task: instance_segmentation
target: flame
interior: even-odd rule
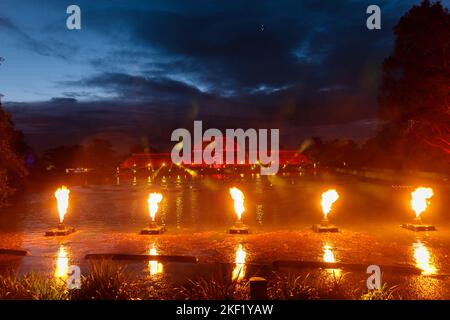
[[[242,191],[235,187],[233,187],[229,189],[230,194],[233,199],[234,203],[234,207],[238,220],[241,220],[242,214],[245,210],[244,203],[244,195]]]
[[[245,264],[246,256],[247,255],[245,250],[243,249],[242,244],[239,244],[239,245],[236,250],[235,267],[232,273],[232,280],[236,280],[239,281],[243,279],[245,275],[246,268]]]
[[[417,267],[423,271],[422,273],[425,274],[432,274],[436,273],[437,269],[436,267],[433,263],[430,253],[426,247],[419,241],[417,241],[414,245],[414,256],[416,264]]]
[[[64,247],[64,246],[61,245],[59,249],[59,250],[56,262],[56,267],[54,276],[57,278],[67,278],[68,274],[69,264],[69,259],[66,251]]]
[[[64,218],[67,212],[68,207],[69,203],[69,195],[70,191],[67,187],[63,186],[62,187],[58,189],[55,193],[55,197],[57,201],[57,206],[59,214],[59,217],[60,223],[63,223]]]
[[[153,222],[154,220],[155,222],[155,216],[158,209],[158,204],[162,201],[163,197],[161,193],[150,193],[149,196],[148,201],[148,205],[150,216]]]
[[[149,271],[151,276],[159,274],[163,272],[163,267],[162,263],[161,263],[156,260],[150,260],[148,265]],[[155,245],[153,244],[152,248],[150,248],[149,253],[149,255],[155,256],[158,255]]]
[[[321,202],[322,210],[324,214],[324,216],[326,219],[328,215],[331,210],[332,204],[338,200],[339,196],[339,195],[335,189],[331,189],[323,193],[322,194],[322,198]]]
[[[414,211],[415,211],[416,215],[417,219],[423,211],[425,211],[429,203],[429,199],[434,195],[433,190],[430,188],[420,187],[411,193],[411,206]]]

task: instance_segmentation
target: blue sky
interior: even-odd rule
[[[0,5],[0,55],[6,59],[0,67],[0,92],[17,125],[38,149],[67,142],[74,143],[99,135],[120,135],[128,141],[145,138],[156,143],[177,126],[186,126],[195,119],[206,121],[210,126],[247,127],[258,125],[286,128],[286,145],[292,145],[302,138],[313,135],[359,138],[370,136],[376,125],[376,92],[380,79],[381,63],[392,51],[394,25],[409,8],[420,1],[223,1],[172,1],[168,0],[148,1],[19,1],[1,0]],[[382,11],[382,30],[371,31],[366,28],[366,9],[369,4],[378,4]],[[71,3],[81,6],[82,30],[69,31],[66,27],[66,9]],[[64,138],[58,137],[58,133],[64,133]]]

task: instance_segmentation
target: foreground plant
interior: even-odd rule
[[[185,285],[175,289],[178,298],[185,300],[247,300],[249,296],[248,291],[248,282],[244,281],[238,281],[239,277],[232,279],[228,273],[218,272],[207,278],[202,278],[194,280],[190,279]]]
[[[379,290],[371,290],[366,293],[362,294],[360,298],[362,300],[396,300],[400,299],[400,297],[397,293],[399,286],[397,285],[389,287],[385,282]]]
[[[269,282],[268,294],[270,299],[277,300],[309,300],[313,299],[330,300],[354,299],[356,290],[352,290],[347,287],[344,282],[347,275],[348,274],[341,271],[331,270],[321,270],[319,271],[300,275],[290,274],[289,275],[274,273],[274,279]]]
[[[66,283],[60,279],[56,279],[45,276],[34,274],[36,273],[30,273],[20,278],[17,274],[12,273],[8,273],[5,275],[0,275],[0,299],[17,300],[67,300],[70,298],[70,294],[66,287]]]
[[[330,270],[325,270],[326,274],[320,276],[318,282],[315,287],[316,287],[319,293],[319,298],[325,300],[337,300],[354,299],[357,289],[348,288],[345,284],[345,280],[350,273],[337,270],[331,270],[331,278],[330,275]]]
[[[167,300],[171,299],[184,300],[249,300],[249,283],[236,277],[230,277],[230,272],[219,271],[208,276],[188,280],[180,287],[174,287],[164,281],[158,281],[151,277],[132,277],[133,273],[129,272],[124,268],[111,262],[103,261],[92,263],[89,268],[90,273],[81,280],[81,289],[68,290],[64,280],[47,275],[31,273],[21,276],[12,272],[0,274],[0,300],[146,300]],[[361,293],[361,288],[355,289],[344,282],[347,274],[340,271],[336,273],[330,273],[330,269],[304,274],[291,274],[275,273],[269,278],[268,287],[268,298],[274,300],[305,300],[318,299],[329,300],[338,299],[389,300],[402,299],[399,293],[399,286],[389,286],[385,283],[380,289]],[[421,297],[405,295],[402,291],[403,298],[410,299],[418,299]]]
[[[129,300],[134,298],[132,288],[130,284],[131,280],[125,269],[106,261],[102,261],[89,264],[89,274],[81,279],[82,286],[80,290],[72,290],[72,299],[89,300]]]
[[[270,299],[277,300],[303,300],[318,299],[318,294],[316,289],[311,286],[311,274],[308,273],[306,276],[297,276],[290,274],[286,275],[288,276],[276,274],[275,275],[274,279],[271,283],[268,294]]]

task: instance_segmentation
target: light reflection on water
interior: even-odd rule
[[[180,229],[182,224],[183,205],[183,199],[181,195],[178,195],[176,199],[176,225],[177,229]]]
[[[422,274],[427,275],[435,274],[437,271],[437,269],[434,262],[434,259],[431,254],[429,249],[419,240],[418,240],[413,244],[414,252],[413,254],[414,256],[416,267],[417,267],[423,271]]]
[[[256,207],[256,220],[261,226],[263,223],[263,219],[264,213],[262,204],[257,204]]]
[[[64,279],[68,278],[69,262],[69,256],[64,245],[61,245],[59,248],[58,254],[57,254],[55,270],[54,275],[55,278]]]
[[[245,277],[246,269],[246,265],[245,265],[247,253],[246,252],[243,248],[242,244],[239,244],[237,248],[236,247],[235,258],[235,266],[232,272],[232,280],[240,281]]]
[[[326,262],[332,263],[336,262],[334,256],[333,252],[331,251],[331,247],[329,245],[325,244],[324,243],[323,250],[323,261]]]
[[[150,260],[148,264],[148,268],[149,270],[150,276],[155,276],[163,273],[163,264],[159,262],[156,260]],[[155,244],[152,244],[152,245],[149,250],[149,255],[158,255],[158,253]]]
[[[198,203],[198,192],[191,186],[190,186],[188,194],[190,203],[191,219],[191,220],[193,224],[197,224]]]
[[[166,177],[167,176],[163,176],[161,182],[161,184],[160,185],[162,190],[167,190],[168,188],[168,181]]]
[[[258,225],[262,227],[271,227],[277,224],[289,225],[302,222],[306,215],[314,215],[314,209],[315,205],[308,202],[296,203],[296,199],[300,194],[310,198],[311,188],[305,185],[303,190],[290,190],[292,185],[284,182],[282,178],[267,177],[257,174],[238,176],[238,182],[232,178],[220,176],[216,177],[206,176],[202,178],[184,178],[180,175],[173,176],[141,177],[134,175],[127,181],[122,177],[119,186],[109,186],[105,185],[80,187],[72,187],[73,195],[71,206],[76,214],[72,217],[75,225],[78,221],[80,227],[84,229],[104,223],[105,232],[111,226],[123,228],[132,224],[138,224],[146,213],[144,194],[150,190],[163,193],[164,200],[158,213],[160,221],[179,230],[192,227],[200,229],[204,229],[228,225],[234,218],[230,207],[230,201],[227,191],[230,185],[237,184],[244,192],[249,201],[246,216],[246,223],[250,225]],[[37,207],[33,208],[35,217],[48,211]],[[303,215],[302,219],[298,219],[299,214]],[[131,215],[134,219],[126,220]],[[44,202],[40,206],[47,206]]]
[[[323,261],[326,262],[331,263],[335,263],[336,261],[334,254],[330,245],[325,243],[323,246]],[[342,270],[337,268],[332,268],[334,269],[327,269],[328,272],[338,278],[341,276],[342,272]]]
[[[245,221],[256,234],[274,230],[278,231],[287,229],[296,230],[316,222],[320,217],[320,203],[312,201],[320,195],[318,190],[322,190],[323,181],[309,177],[298,177],[294,184],[289,183],[293,177],[272,179],[255,173],[253,177],[247,174],[242,180],[240,176],[235,179],[227,177],[218,179],[208,176],[194,179],[171,176],[154,178],[151,190],[162,192],[165,198],[157,215],[158,222],[167,224],[169,237],[178,233],[185,233],[187,237],[200,231],[219,231],[225,233],[226,228],[234,222],[233,204],[228,193],[229,186],[237,184],[244,192],[247,200],[246,205]],[[82,260],[85,253],[106,251],[141,252],[149,252],[148,244],[134,238],[140,230],[148,224],[148,215],[147,200],[149,190],[146,177],[137,177],[137,187],[132,187],[133,177],[126,181],[123,177],[121,186],[105,185],[71,187],[71,211],[67,218],[67,225],[76,227],[79,231],[68,239],[75,239],[70,245],[71,254],[64,257],[63,252],[59,253],[62,267],[64,261],[73,263]],[[47,255],[52,257],[47,270],[52,274],[54,255],[59,249],[47,246],[50,240],[42,237],[43,232],[55,224],[55,206],[52,192],[28,195],[20,210],[15,217],[14,232],[20,239],[20,246],[37,256]],[[335,216],[336,220],[349,221],[356,226],[353,220],[371,214],[378,217],[386,212],[392,214],[394,210],[380,210],[376,205],[381,201],[371,201],[370,195],[375,195],[377,199],[385,194],[387,187],[370,184],[355,184],[354,182],[339,185],[339,190],[347,188],[346,194],[351,194],[352,201],[343,201]],[[336,243],[319,243],[317,252],[309,250],[298,254],[300,259],[322,259],[327,262],[352,260],[358,261],[359,257],[365,258],[364,251],[359,250],[359,242],[339,243],[339,238],[349,235],[353,227],[347,227],[349,233],[338,234]],[[406,252],[406,258],[397,262],[395,253],[390,254],[387,263],[404,263],[409,259],[427,273],[437,272],[436,267],[438,261],[440,270],[446,270],[443,255],[433,256],[439,253],[445,254],[445,248],[433,253],[431,243],[424,248],[418,245]],[[216,251],[214,246],[219,246],[221,242],[213,235],[204,242],[204,247],[190,250],[189,245],[182,243],[183,254],[190,254],[198,256],[221,255],[221,249]],[[281,246],[261,259],[269,262],[279,258],[277,251]],[[409,246],[412,242],[406,233],[398,242]],[[172,250],[167,253],[173,253],[176,246],[167,241]],[[310,236],[301,231],[298,235],[304,235],[305,242]],[[361,197],[365,187],[371,191],[363,194],[368,200]],[[349,257],[348,252],[355,252],[359,255]],[[335,245],[347,250],[335,251]],[[311,243],[319,240],[311,235]],[[245,267],[235,261],[237,267]],[[342,270],[333,270],[340,275]],[[147,270],[147,262],[142,266]],[[66,247],[61,251],[68,251]]]
[[[179,192],[176,197],[175,205],[176,207],[175,212],[176,210],[176,227],[177,229],[181,229],[182,225],[183,207],[183,192]],[[176,190],[178,190],[182,189],[181,179],[179,175],[178,175],[176,179],[176,183],[175,186]]]

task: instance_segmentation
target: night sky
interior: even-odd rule
[[[181,127],[191,128],[194,120],[203,120],[205,128],[280,128],[282,146],[294,148],[309,136],[351,138],[361,141],[373,134],[376,124],[376,94],[380,79],[382,61],[393,49],[393,27],[401,16],[417,1],[218,1],[214,0],[180,1],[159,0],[147,1],[20,1],[0,0],[0,55],[6,59],[0,67],[0,93],[4,94],[4,106],[10,111],[17,126],[24,131],[28,142],[39,151],[52,146],[82,142],[94,137],[110,138],[118,148],[143,141],[162,150],[171,146],[170,134],[173,129]],[[366,7],[371,4],[380,5],[382,12],[382,30],[371,31],[366,28]],[[82,29],[70,31],[66,27],[66,7],[74,3],[81,7]]]

